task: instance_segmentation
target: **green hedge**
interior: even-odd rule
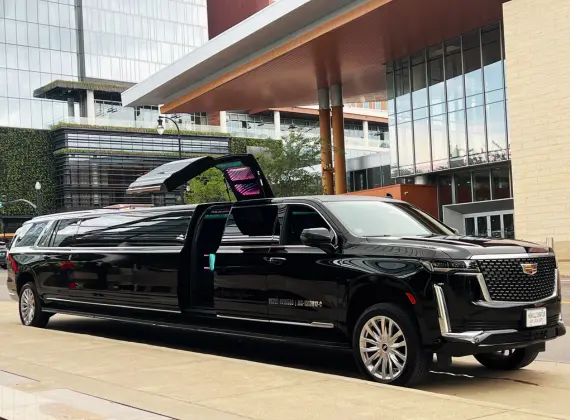
[[[269,141],[278,141],[271,139],[249,138],[235,137],[231,137],[229,147],[230,154],[238,154],[247,153],[247,146],[254,147],[261,147]]]
[[[64,127],[130,132],[155,133],[155,130],[147,129],[90,126],[62,123],[53,127],[51,131],[0,127],[0,194],[6,194],[8,200],[25,199],[35,203],[36,199],[35,184],[38,180],[42,184],[41,197],[41,209],[43,213],[55,211],[55,167],[54,156],[70,154],[151,156],[178,158],[178,152],[143,152],[116,150],[66,149],[53,150],[52,131]],[[246,153],[248,146],[263,146],[269,139],[231,137],[228,133],[208,133],[183,131],[183,135],[204,136],[225,136],[229,138],[229,150],[231,154]],[[33,215],[34,211],[30,206],[23,204],[13,204],[0,209],[0,214],[19,215]],[[183,153],[184,157],[198,156],[201,154]],[[167,131],[168,135],[176,132]]]
[[[140,151],[128,151],[116,149],[84,149],[64,148],[54,151],[54,155],[79,154],[98,155],[121,156],[138,156],[161,157],[166,157],[179,158],[179,152]],[[204,156],[203,154],[189,153],[183,152],[182,157],[195,157]]]
[[[82,128],[86,129],[108,131],[142,133],[153,134],[158,135],[156,129],[147,128],[127,127],[104,126],[98,125],[78,124],[72,123],[62,122],[51,126],[52,131],[63,128]],[[180,130],[180,135],[210,137],[231,137],[230,133],[220,132],[208,132],[196,131]],[[178,131],[169,129],[164,131],[164,134],[173,135],[177,135]]]
[[[41,195],[41,208],[43,213],[55,210],[55,171],[51,138],[51,132],[43,130],[20,129],[0,127],[0,194],[6,194],[9,201],[19,199],[26,199],[35,204],[36,200],[35,184],[38,180],[42,185]],[[0,214],[26,214],[30,215],[34,214],[33,208],[25,204],[7,205],[0,210]]]

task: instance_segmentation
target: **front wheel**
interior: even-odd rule
[[[22,287],[19,297],[19,312],[21,323],[26,326],[42,328],[46,326],[49,320],[50,316],[42,311],[41,302],[34,284],[29,282]]]
[[[539,352],[530,348],[521,348],[517,349],[507,350],[488,353],[477,354],[474,356],[478,362],[489,369],[498,370],[514,370],[521,369],[531,364],[538,356]]]
[[[380,383],[404,386],[409,386],[420,382],[427,374],[431,355],[423,350],[419,331],[410,315],[398,306],[391,304],[378,304],[369,308],[360,316],[353,333],[353,352],[360,370],[370,379]]]

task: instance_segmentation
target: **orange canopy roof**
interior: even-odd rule
[[[347,102],[356,97],[372,101],[386,99],[385,63],[397,58],[501,19],[503,0],[289,0],[277,2],[209,42],[198,50],[124,93],[123,100],[128,105],[164,104],[161,110],[166,113],[196,112],[262,108],[278,108],[314,104],[317,100],[316,90],[340,83]]]

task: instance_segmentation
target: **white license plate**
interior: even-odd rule
[[[526,323],[526,327],[532,327],[543,326],[547,324],[547,312],[546,308],[538,308],[534,309],[525,309]]]

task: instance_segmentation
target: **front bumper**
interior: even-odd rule
[[[526,329],[520,321],[525,309],[536,305],[530,304],[511,304],[497,306],[483,302],[468,302],[461,299],[448,288],[444,291],[445,285],[434,285],[434,289],[437,306],[441,337],[437,352],[459,357],[481,353],[532,346],[543,352],[545,348],[545,342],[566,334],[566,328],[560,315],[561,311],[560,298],[555,298],[540,304],[547,308],[548,320],[548,325]],[[453,309],[453,319],[458,320],[458,311],[463,318],[461,322],[453,322],[448,309]],[[448,293],[450,298],[449,304],[445,297]],[[496,325],[504,327],[491,328]]]
[[[439,350],[442,353],[457,357],[470,355],[525,347],[535,347],[540,351],[545,351],[545,342],[556,338],[566,334],[566,328],[562,321],[555,326],[551,327],[516,330],[478,331],[458,333],[447,333],[443,334],[443,343]]]

